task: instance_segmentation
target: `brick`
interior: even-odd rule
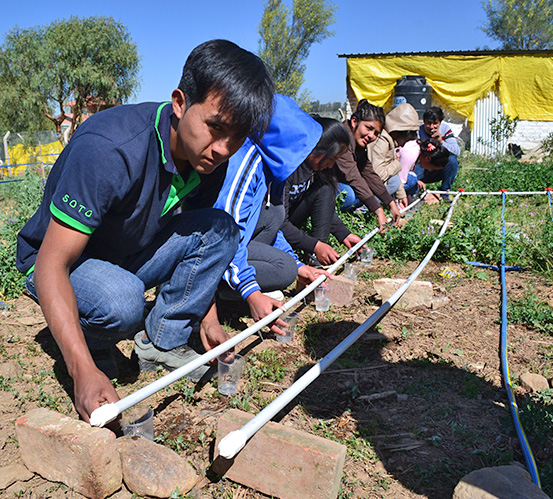
[[[240,428],[251,419],[252,415],[234,409],[227,412],[219,419],[216,446],[216,458],[213,464],[213,472],[220,474],[225,474],[227,478],[268,495],[284,499],[333,499],[337,497],[347,449],[344,445],[279,424],[270,422],[255,434],[237,456],[230,460],[218,456],[218,442],[229,433]]]
[[[62,482],[88,498],[95,499],[102,499],[110,495],[121,487],[122,481],[121,462],[114,433],[107,429],[91,427],[88,423],[76,420],[44,408],[40,408],[29,412],[15,421],[15,425],[22,461],[28,469],[51,481]]]
[[[427,307],[431,307],[433,298],[433,288],[430,282],[415,280],[411,285],[406,292],[398,302],[396,306],[406,309],[423,305]],[[397,279],[382,278],[373,281],[373,285],[376,291],[381,297],[383,303],[387,301],[392,295],[406,281],[402,279]]]
[[[325,281],[331,292],[331,303],[336,306],[341,307],[350,305],[353,297],[354,288],[355,284],[353,280],[339,275]]]

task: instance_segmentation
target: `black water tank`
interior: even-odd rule
[[[425,77],[418,75],[408,75],[398,79],[395,87],[394,102],[394,107],[395,107],[403,103],[409,103],[414,107],[418,114],[420,119],[422,119],[424,112],[431,106],[432,94],[432,89],[426,82]]]

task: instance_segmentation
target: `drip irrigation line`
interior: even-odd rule
[[[455,206],[462,193],[457,193],[450,207],[443,225],[431,249],[412,274],[389,299],[362,324],[358,327],[336,347],[265,408],[241,428],[228,434],[220,441],[218,449],[220,455],[224,458],[231,459],[242,449],[250,438],[318,377],[328,367],[333,363],[371,327],[379,321],[395,304],[407,290],[429,262],[441,242],[442,237],[447,228]]]
[[[553,211],[552,198],[551,193],[553,189],[549,188],[547,189],[546,189],[548,196],[549,205],[550,209],[550,214],[552,221],[553,219]]]
[[[0,181],[0,183],[5,183],[16,182],[20,182],[24,179],[15,179],[11,180],[6,180]]]
[[[226,353],[236,345],[275,320],[282,314],[290,309],[310,293],[319,285],[327,279],[326,275],[321,275],[303,290],[285,303],[281,309],[277,309],[245,330],[190,362],[114,403],[105,404],[93,411],[90,417],[90,425],[95,426],[103,426],[114,419],[125,410],[142,401],[162,389],[222,354]],[[364,244],[378,233],[378,227],[367,234],[355,245],[346,252],[342,257],[329,267],[328,272],[332,274],[349,258],[357,252]],[[402,210],[404,212],[412,208],[424,199],[424,195]]]
[[[501,364],[504,384],[507,394],[512,417],[518,438],[522,448],[526,465],[534,483],[541,488],[540,480],[537,468],[531,448],[519,418],[519,413],[513,389],[511,383],[508,365],[507,328],[507,294],[505,272],[505,250],[506,246],[505,239],[506,232],[505,213],[505,206],[506,192],[502,192],[502,245],[501,266],[500,270],[502,298],[501,307]]]
[[[499,271],[500,267],[496,265],[490,264],[481,263],[479,262],[465,261],[465,263],[473,266],[485,268],[488,268],[492,270]],[[505,270],[508,271],[521,271],[525,269],[521,266],[505,266]]]

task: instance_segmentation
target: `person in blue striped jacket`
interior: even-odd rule
[[[212,205],[229,213],[239,227],[240,239],[238,251],[224,274],[219,296],[225,299],[244,300],[248,305],[253,318],[257,321],[271,313],[274,309],[282,305],[282,294],[270,292],[285,289],[297,279],[306,283],[313,282],[321,273],[330,275],[325,271],[301,263],[279,229],[284,220],[284,207],[279,203],[277,207],[271,201],[271,196],[281,194],[285,181],[311,153],[321,138],[322,126],[306,113],[290,98],[276,94],[274,100],[274,114],[268,129],[259,142],[248,138],[242,147],[229,160],[225,171],[224,164],[218,173],[202,180],[198,196],[200,207]],[[284,322],[279,319],[270,328],[277,334],[283,334],[279,326],[285,326]],[[209,197],[219,193],[215,202]]]

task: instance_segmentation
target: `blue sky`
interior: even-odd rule
[[[18,2],[4,2],[0,18],[0,35],[3,42],[5,33],[17,25],[22,28],[48,24],[54,20],[74,16],[110,16],[127,27],[141,57],[141,87],[133,102],[169,100],[172,91],[178,83],[184,61],[191,50],[204,41],[214,38],[228,39],[249,50],[257,53],[259,36],[257,30],[263,11],[263,0],[182,0],[178,2],[166,0],[149,1],[139,0],[96,0],[92,2],[46,2],[42,0],[22,0]],[[410,0],[379,1],[343,0],[334,2],[338,7],[336,14],[337,21],[332,27],[336,35],[313,47],[307,60],[306,85],[313,99],[323,101],[345,101],[345,59],[339,59],[336,54],[351,53],[372,53],[428,51],[469,50],[485,46],[496,48],[497,44],[485,36],[478,27],[486,20],[480,0],[465,0],[461,2],[418,2]],[[290,7],[293,0],[285,0]]]

